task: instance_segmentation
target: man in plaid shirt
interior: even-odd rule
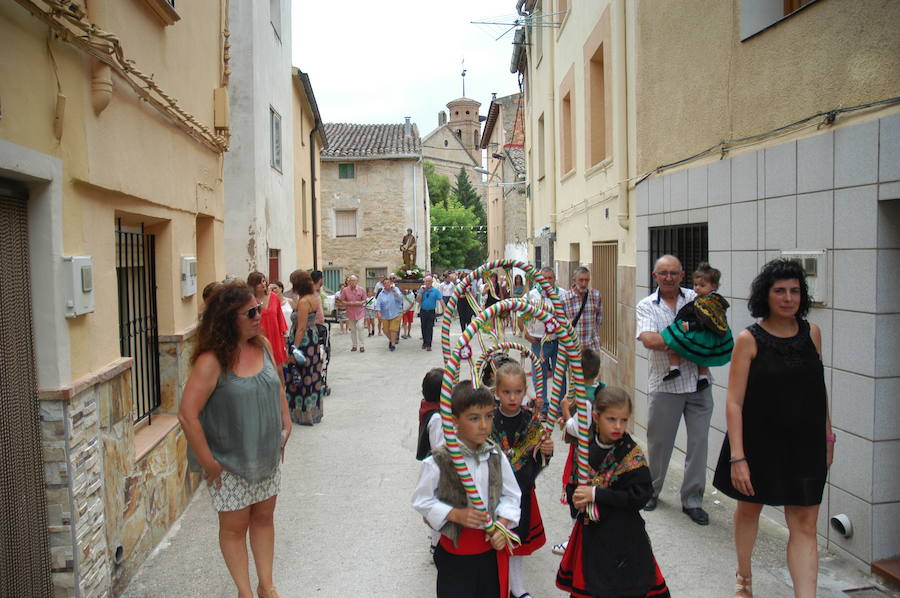
[[[600,327],[603,319],[602,300],[599,290],[590,288],[590,271],[584,267],[580,267],[575,270],[573,278],[573,288],[566,291],[562,298],[566,313],[573,327],[582,349],[601,350]]]

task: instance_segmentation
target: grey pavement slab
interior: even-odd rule
[[[409,505],[420,467],[415,457],[421,378],[428,369],[442,364],[436,335],[434,352],[421,351],[417,325],[412,339],[402,340],[396,352],[390,354],[383,336],[368,338],[366,353],[349,352],[349,337],[334,326],[333,352],[328,374],[331,395],[325,398],[324,421],[315,427],[296,426],[288,444],[276,514],[275,584],[282,598],[342,598],[351,596],[420,598],[434,596],[436,574],[429,555],[429,530]],[[681,464],[676,453],[658,510],[644,515],[657,559],[674,597],[717,598],[733,596],[734,559],[731,536],[732,500],[707,493],[706,505],[712,524],[703,528],[692,523],[680,510],[677,491],[681,478]],[[127,598],[233,598],[236,594],[217,545],[217,520],[204,487],[200,489],[169,534],[134,576],[123,595]],[[571,525],[567,507],[559,503],[563,459],[554,459],[538,481],[538,495],[548,536],[546,545],[525,561],[526,586],[534,598],[565,596],[554,584],[559,557],[550,552],[551,545],[566,539]],[[793,595],[785,562],[786,529],[764,516],[754,558],[754,591],[761,598],[787,598]],[[844,591],[876,585],[875,581],[834,555],[820,551],[819,597],[833,598],[863,595]],[[557,455],[566,455],[566,449],[557,436]]]

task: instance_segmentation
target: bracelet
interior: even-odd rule
[[[825,439],[827,443],[832,443],[833,445],[836,441],[836,435],[833,433],[826,435]]]
[[[743,457],[739,458],[733,458],[729,459],[729,463],[732,464],[743,462],[747,461],[746,457]]]

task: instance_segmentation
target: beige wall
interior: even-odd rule
[[[315,126],[314,116],[301,84],[295,77],[292,103],[294,118],[294,180],[295,228],[297,239],[297,251],[296,262],[300,268],[313,268],[313,230],[317,230],[317,264],[321,267],[322,246],[321,231],[321,205],[316,201],[315,226],[313,220],[313,200],[312,191],[314,184],[310,163],[310,154],[314,156],[315,179],[321,179],[320,140],[318,135],[314,136],[310,147],[310,132]],[[281,272],[283,282],[287,285],[289,272]],[[317,187],[316,195],[321,196]]]
[[[387,268],[388,273],[396,270],[403,262],[399,247],[407,228],[412,228],[417,237],[417,264],[426,270],[429,266],[427,233],[430,215],[424,208],[428,202],[421,162],[412,159],[354,161],[350,158],[337,161],[323,159],[321,182],[322,214],[322,268],[340,268],[343,277],[356,273],[364,284],[366,268]],[[357,237],[335,237],[334,210],[348,210],[357,209]],[[338,179],[338,166],[342,163],[355,163],[355,179]]]
[[[221,245],[222,221],[221,156],[189,137],[145,103],[138,100],[128,85],[113,74],[113,97],[105,110],[96,116],[90,103],[92,74],[89,60],[83,53],[60,41],[51,42],[56,68],[47,53],[47,29],[16,4],[7,3],[0,7],[0,33],[8,59],[0,60],[0,96],[3,102],[0,138],[62,159],[63,255],[91,255],[94,261],[95,312],[68,320],[73,378],[83,376],[119,357],[117,314],[115,259],[115,223],[120,216],[127,224],[143,223],[158,235],[157,277],[160,334],[170,334],[186,329],[195,321],[198,309],[196,297],[181,299],[178,264],[181,255],[197,255],[197,215],[211,216],[215,223],[209,235],[213,246]],[[97,14],[119,38],[126,54],[142,71],[154,73],[154,80],[187,111],[212,130],[212,92],[220,83],[220,18],[218,5],[179,5],[182,21],[166,29],[142,2],[98,4],[105,9]],[[67,100],[61,141],[52,134],[57,92],[56,76]],[[208,254],[201,270],[206,276],[220,277],[223,267],[218,253]]]
[[[640,3],[637,36],[640,50],[637,54],[638,172],[645,172],[660,165],[690,156],[720,141],[761,133],[821,111],[894,97],[900,88],[900,35],[900,15],[893,0],[819,1],[743,42],[739,38],[740,0],[709,3],[702,0],[688,0],[677,3]]]

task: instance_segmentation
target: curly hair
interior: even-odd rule
[[[806,278],[803,268],[798,262],[782,258],[777,258],[765,264],[760,272],[752,282],[748,307],[751,314],[754,318],[766,318],[770,315],[769,298],[769,293],[772,287],[777,281],[794,279],[798,280],[801,291],[801,300],[796,316],[799,319],[806,317],[810,309],[811,305]]]
[[[224,372],[232,366],[237,356],[240,335],[236,320],[238,316],[238,310],[256,297],[251,288],[240,280],[222,284],[212,292],[208,299],[198,327],[198,340],[190,361],[192,366],[201,354],[212,351]],[[265,344],[261,336],[258,335],[249,341],[260,348],[264,348]]]

